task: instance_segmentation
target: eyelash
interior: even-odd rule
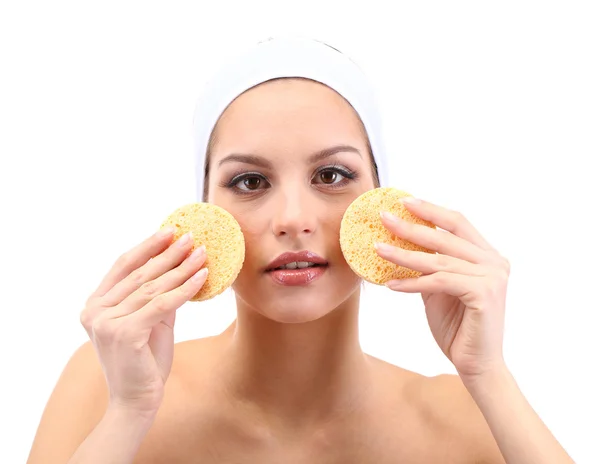
[[[219,186],[231,189],[235,194],[242,195],[249,195],[254,194],[261,189],[245,191],[236,188],[237,184],[246,179],[256,177],[267,183],[269,183],[265,176],[257,172],[240,171],[234,174],[229,181],[224,181]],[[318,169],[313,177],[317,176],[325,172],[332,171],[344,177],[343,181],[333,184],[322,184],[327,186],[327,188],[332,189],[340,188],[346,186],[351,180],[355,180],[357,177],[357,172],[339,165],[335,164],[334,165],[324,166]]]

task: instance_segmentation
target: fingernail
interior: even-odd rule
[[[385,286],[391,289],[397,289],[402,285],[403,281],[404,280],[392,280],[385,282]]]
[[[396,216],[386,211],[384,211],[380,213],[381,217],[389,221],[394,223],[398,223],[399,222],[399,218]]]
[[[198,282],[202,280],[207,276],[208,272],[208,268],[203,268],[194,274],[191,279],[194,282]]]
[[[169,236],[173,234],[175,230],[175,228],[171,226],[167,226],[169,227],[162,228],[158,233],[158,237],[163,238]]]
[[[202,246],[194,250],[190,257],[191,260],[196,260],[202,257],[205,253],[205,247],[203,244]]]
[[[184,246],[191,240],[192,234],[193,233],[189,232],[185,234],[177,241],[178,246],[182,247]]]
[[[386,253],[393,251],[394,247],[390,245],[383,243],[375,243],[375,246],[376,250]]]
[[[403,203],[410,204],[414,204],[412,205],[418,204],[422,201],[421,200],[414,197],[404,197],[399,200]]]

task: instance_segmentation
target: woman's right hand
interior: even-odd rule
[[[203,246],[190,255],[193,241],[189,235],[185,235],[173,244],[173,230],[162,230],[120,257],[87,302],[81,314],[81,320],[97,352],[107,382],[109,393],[109,407],[123,408],[140,414],[155,414],[160,405],[164,394],[164,386],[171,369],[174,351],[174,328],[176,310],[197,293],[206,281],[207,268],[200,270],[207,256]]]

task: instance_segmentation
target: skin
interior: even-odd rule
[[[387,283],[391,290],[421,293],[433,335],[459,374],[425,377],[364,354],[358,340],[358,316],[361,281],[348,267],[339,248],[339,228],[343,212],[356,197],[375,186],[364,128],[350,105],[334,91],[310,80],[286,79],[261,84],[238,97],[223,114],[216,128],[209,164],[208,200],[230,211],[240,224],[246,239],[246,262],[235,284],[238,320],[218,336],[176,344],[173,353],[169,352],[176,310],[163,313],[162,323],[144,331],[143,353],[155,358],[140,370],[138,358],[117,370],[126,348],[117,349],[115,331],[96,329],[108,326],[93,301],[116,298],[113,284],[136,268],[115,267],[91,299],[82,319],[92,341],[77,351],[67,366],[47,406],[30,455],[29,464],[58,462],[215,463],[219,462],[360,463],[436,462],[457,463],[548,462],[551,455],[555,462],[571,462],[514,386],[502,358],[502,332],[508,264],[461,215],[425,202],[408,206],[414,213],[437,224],[443,231],[411,225],[392,217],[381,219],[392,232],[439,252],[435,254],[378,249],[381,257],[423,272],[422,278]],[[313,250],[329,262],[323,277],[305,287],[285,287],[275,284],[264,268],[283,251]],[[180,262],[189,250],[189,244],[176,250],[167,237],[154,238],[144,246],[179,254]],[[145,390],[118,382],[133,371],[143,380],[134,385],[159,385]],[[310,157],[328,148],[342,145],[353,147],[314,162]],[[224,161],[232,153],[259,156],[265,166],[239,159]],[[228,186],[239,172],[252,172],[255,176]],[[332,165],[355,173],[353,180],[331,170]],[[131,319],[144,312],[146,307],[118,317]],[[201,259],[186,271],[188,277],[201,267]],[[198,288],[189,287],[186,294],[191,297]],[[119,305],[106,311],[124,311]],[[494,397],[506,406],[494,406]]]

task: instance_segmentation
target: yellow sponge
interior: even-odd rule
[[[176,227],[173,242],[186,233],[192,231],[194,244],[192,250],[205,244],[206,250],[206,261],[204,265],[209,271],[206,281],[200,291],[189,301],[201,301],[210,299],[221,293],[233,283],[242,268],[245,256],[245,241],[240,225],[230,213],[215,205],[207,203],[193,203],[181,207],[174,211],[162,224],[161,228],[169,225]]]
[[[384,227],[379,212],[386,211],[407,221],[435,228],[434,224],[419,218],[408,211],[400,201],[401,197],[407,197],[412,195],[394,188],[387,187],[373,189],[366,192],[353,201],[344,214],[341,225],[340,234],[340,243],[342,252],[351,269],[366,281],[376,284],[381,285],[390,280],[417,277],[422,273],[395,264],[381,258],[376,252],[374,244],[378,242],[385,243],[406,249],[434,253],[434,252],[398,237],[393,234]]]

